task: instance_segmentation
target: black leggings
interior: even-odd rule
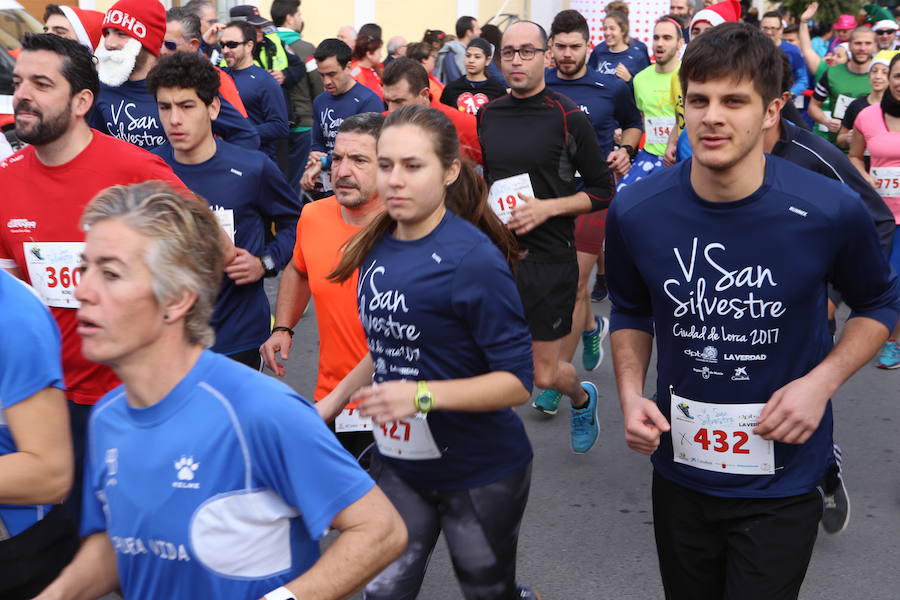
[[[512,600],[518,598],[516,582],[516,555],[519,527],[526,504],[530,485],[531,463],[513,475],[482,487],[457,491],[435,490],[418,490],[409,486],[376,454],[372,461],[371,474],[402,516],[409,532],[409,541],[406,551],[366,587],[363,597],[367,600],[410,600],[417,597],[432,552],[442,529],[445,536],[456,576],[466,600]]]

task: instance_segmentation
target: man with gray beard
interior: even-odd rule
[[[154,149],[167,141],[161,124],[155,99],[148,93],[145,78],[158,60],[166,29],[166,13],[161,3],[141,0],[118,0],[107,13],[103,23],[103,40],[96,50],[97,68],[101,84],[100,92],[88,121],[92,127],[148,150]],[[259,137],[251,123],[238,112],[233,106],[220,96],[222,106],[219,115],[213,122],[213,133],[234,144],[251,149],[259,149]]]

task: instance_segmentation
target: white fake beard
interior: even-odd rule
[[[102,40],[95,53],[98,60],[97,70],[100,81],[109,86],[117,87],[126,82],[133,72],[137,59],[142,47],[141,42],[131,37],[120,50],[108,50]]]

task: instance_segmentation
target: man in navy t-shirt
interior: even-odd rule
[[[261,152],[243,149],[213,137],[210,123],[218,107],[218,76],[213,66],[201,56],[185,53],[176,53],[162,59],[148,77],[148,87],[157,99],[160,115],[169,141],[154,151],[168,163],[189,189],[205,199],[235,243],[237,256],[225,269],[225,275],[212,318],[217,338],[212,349],[259,370],[261,363],[258,347],[269,337],[271,309],[263,285],[264,277],[274,277],[291,259],[300,204],[275,163]],[[274,221],[277,231],[273,240],[266,242],[267,224]]]
[[[843,185],[763,152],[764,131],[776,125],[781,107],[780,84],[768,75],[781,70],[781,54],[757,28],[732,22],[711,29],[689,45],[680,69],[687,131],[694,151],[693,159],[639,181],[622,191],[610,209],[607,227],[607,275],[612,303],[612,346],[628,445],[635,450],[652,456],[654,525],[664,589],[670,598],[797,598],[813,549],[823,501],[816,488],[833,456],[830,396],[875,354],[900,316],[898,282],[881,250],[871,218],[857,194]],[[835,347],[826,318],[826,283],[831,281],[853,311]],[[657,402],[642,395],[654,334],[657,338]]]
[[[224,69],[234,80],[247,111],[248,117],[255,127],[260,137],[261,149],[274,160],[276,156],[275,145],[276,141],[287,137],[289,132],[287,107],[281,87],[266,70],[253,63],[253,48],[256,43],[256,31],[251,24],[241,21],[233,21],[226,26],[222,33],[221,40],[223,58],[228,66]]]

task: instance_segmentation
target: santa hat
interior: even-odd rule
[[[102,36],[102,23],[106,15],[99,11],[78,8],[70,6],[61,5],[59,7],[67,19],[71,24],[79,42],[91,50],[95,50],[99,44]]]
[[[139,41],[143,47],[155,56],[159,56],[166,29],[166,10],[158,0],[119,0],[107,11],[102,25],[104,29],[111,28],[116,29]]]
[[[739,22],[741,14],[741,3],[737,0],[725,0],[725,1],[714,4],[697,12],[690,22],[690,30],[697,22],[707,22],[714,26],[727,22]]]

